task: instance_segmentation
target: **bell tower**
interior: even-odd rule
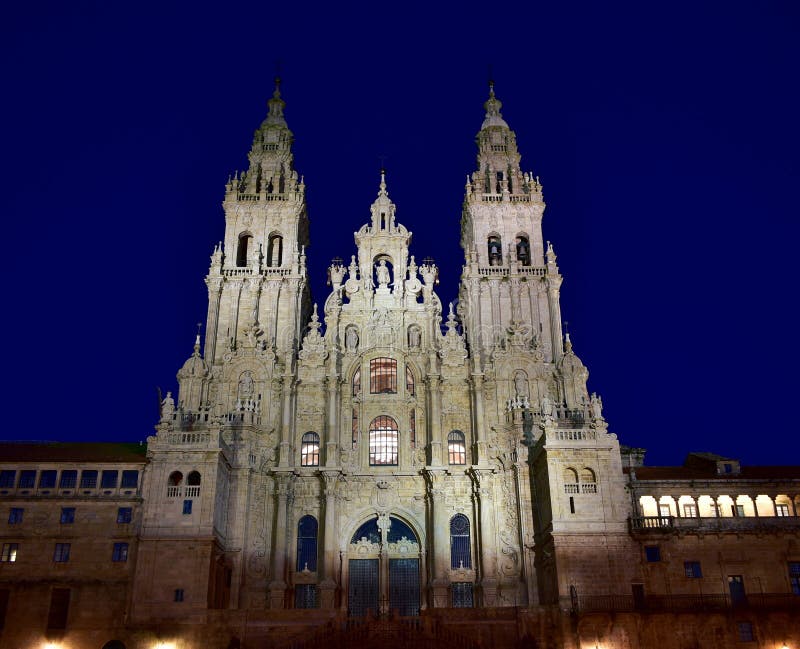
[[[310,293],[306,277],[305,248],[310,244],[304,182],[293,167],[292,136],[283,114],[285,104],[280,93],[280,80],[276,79],[275,91],[268,103],[268,114],[254,135],[247,171],[235,174],[227,183],[223,204],[226,225],[224,242],[215,247],[207,280],[209,300],[204,356],[210,364],[217,364],[246,337],[257,342],[260,347],[274,349],[278,354],[291,356],[299,342],[301,328],[310,315]]]
[[[511,327],[526,340],[526,344],[541,351],[548,362],[556,362],[561,356],[562,344],[559,293],[561,280],[551,247],[545,248],[541,225],[545,205],[540,182],[532,173],[521,170],[515,134],[501,116],[501,105],[490,82],[489,99],[484,103],[485,117],[476,139],[478,150],[476,171],[467,177],[465,197],[462,210],[461,243],[465,253],[465,264],[461,279],[460,310],[473,352],[478,353],[484,362]]]

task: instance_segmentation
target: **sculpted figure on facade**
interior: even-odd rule
[[[376,266],[376,274],[379,288],[386,288],[390,282],[390,273],[385,260],[382,258]]]

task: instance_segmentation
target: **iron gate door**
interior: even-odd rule
[[[420,602],[419,573],[419,559],[404,559],[389,559],[389,587],[390,609],[397,609],[400,616],[419,616]]]
[[[364,617],[370,608],[373,612],[378,612],[379,587],[378,559],[349,559],[349,595],[348,604],[350,617]]]

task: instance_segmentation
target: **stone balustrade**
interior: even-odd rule
[[[648,532],[663,532],[667,533],[675,531],[717,532],[730,531],[752,531],[772,529],[794,529],[800,527],[800,517],[794,516],[725,517],[695,517],[681,518],[670,516],[641,516],[629,518],[630,530],[635,533]]]

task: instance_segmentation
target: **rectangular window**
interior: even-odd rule
[[[114,543],[112,555],[112,562],[127,562],[128,556],[128,543],[120,542],[122,543]]]
[[[4,562],[11,563],[16,562],[17,558],[18,548],[18,543],[7,543],[2,545],[2,552],[0,555],[0,562]]]
[[[299,584],[295,586],[295,607],[299,609],[310,609],[317,608],[317,590],[315,584]]]
[[[688,518],[694,518],[698,516],[698,512],[696,504],[685,504],[683,508],[684,516]]]
[[[684,566],[685,576],[688,578],[701,578],[702,576],[701,566],[700,562],[696,561],[685,561]]]
[[[46,489],[55,488],[56,484],[57,470],[45,470],[40,473],[39,484],[39,488],[42,488]]]
[[[734,505],[734,510],[733,515],[737,517],[743,517],[745,516],[745,512],[744,507],[745,506],[738,504]]]
[[[75,516],[75,507],[63,507],[61,510],[60,524],[73,524]]]
[[[71,489],[76,487],[77,483],[77,470],[63,470],[60,477],[59,484],[59,488],[64,489]]]
[[[474,606],[473,585],[471,582],[456,582],[451,584],[452,600],[452,606],[455,608],[471,608]]]
[[[645,546],[645,554],[647,562],[661,562],[660,547],[652,545],[650,546]]]
[[[416,448],[416,424],[415,409],[410,410],[409,423],[410,448]]]
[[[84,470],[81,474],[80,488],[85,489],[95,489],[97,486],[98,470]]]
[[[51,593],[51,598],[48,616],[47,630],[63,630],[67,628],[67,623],[70,599],[70,589],[60,588],[54,588]]]
[[[189,499],[190,500],[184,500],[183,503],[183,509],[182,511],[183,515],[190,515],[192,512],[192,503],[193,501]]]
[[[10,525],[17,524],[21,524],[23,520],[24,508],[11,508],[9,513],[8,524]]]
[[[376,358],[370,360],[370,394],[397,394],[397,360],[389,358]]]
[[[117,522],[119,524],[124,524],[131,523],[132,519],[132,507],[118,507]]]
[[[18,485],[18,488],[23,489],[31,489],[35,487],[36,471],[34,470],[24,470],[20,472],[20,477]]]
[[[789,517],[789,508],[787,504],[776,504],[775,506],[776,516],[781,517]]]
[[[138,485],[138,470],[123,470],[122,473],[121,488],[130,488],[135,489]]]
[[[739,622],[738,625],[739,642],[752,642],[756,639],[754,637],[753,626],[751,622]]]
[[[671,510],[669,505],[667,504],[660,504],[659,507],[659,515],[662,517],[667,517],[671,516]]]
[[[101,476],[101,488],[106,489],[111,489],[116,488],[118,479],[118,470],[103,470]]]
[[[800,596],[800,562],[788,562],[788,569],[792,593],[796,595]]]
[[[183,602],[184,600],[184,589],[180,588],[174,590],[174,601],[177,602]]]
[[[53,560],[55,562],[68,562],[70,554],[70,543],[56,543],[54,551]]]
[[[356,408],[353,408],[352,415],[352,447],[357,448],[359,425],[358,412]]]
[[[0,473],[0,488],[13,488],[15,483],[16,475],[16,470],[2,470]]]
[[[394,466],[398,464],[398,441],[399,433],[396,423],[391,417],[385,416],[379,416],[370,424],[369,439],[369,462],[371,466]]]

